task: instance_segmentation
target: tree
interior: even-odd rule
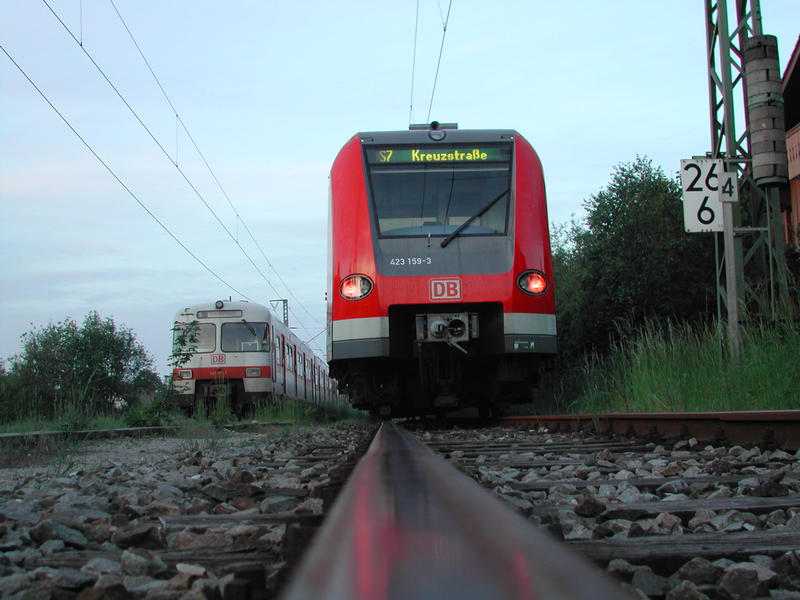
[[[713,239],[710,235],[684,233],[680,187],[677,182],[666,177],[660,168],[653,167],[650,159],[638,156],[634,162],[616,166],[607,187],[583,202],[588,215],[583,223],[573,221],[570,225],[557,228],[554,237],[554,274],[560,339],[567,354],[574,356],[587,349],[606,350],[612,336],[622,328],[636,328],[649,319],[695,320],[711,316],[715,308],[714,258]]]
[[[138,386],[153,386],[160,381],[154,371],[153,360],[136,340],[133,330],[117,326],[111,318],[103,319],[95,312],[90,312],[79,327],[74,320],[66,319],[58,323],[36,328],[22,335],[23,352],[11,358],[10,369],[16,390],[17,414],[26,410],[50,416],[59,403],[79,403],[86,411],[94,413],[110,409],[115,400],[132,394]]]

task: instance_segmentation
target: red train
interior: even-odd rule
[[[529,143],[514,130],[463,130],[436,122],[404,131],[358,133],[348,141],[336,157],[330,175],[328,354],[330,373],[355,406],[385,416],[424,414],[471,406],[489,414],[509,403],[533,401],[533,391],[556,347],[556,326],[544,180],[540,160]]]

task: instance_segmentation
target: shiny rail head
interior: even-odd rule
[[[451,598],[468,599],[614,599],[634,597],[601,571],[535,527],[488,492],[425,447],[415,438],[389,422],[383,424],[364,457],[358,464],[282,597],[286,600],[317,598],[358,600]]]

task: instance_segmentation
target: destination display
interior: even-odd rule
[[[509,161],[511,154],[511,145],[496,146],[454,147],[444,147],[438,146],[429,146],[389,148],[370,148],[366,150],[367,159],[370,164],[410,164],[433,163],[472,163]]]

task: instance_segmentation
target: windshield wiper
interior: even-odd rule
[[[441,247],[444,248],[476,219],[480,217],[499,201],[505,195],[510,192],[510,188],[501,193],[468,219],[451,234],[440,243]]]
[[[254,338],[258,339],[258,335],[255,329],[243,318],[242,321],[245,325],[248,330]]]

